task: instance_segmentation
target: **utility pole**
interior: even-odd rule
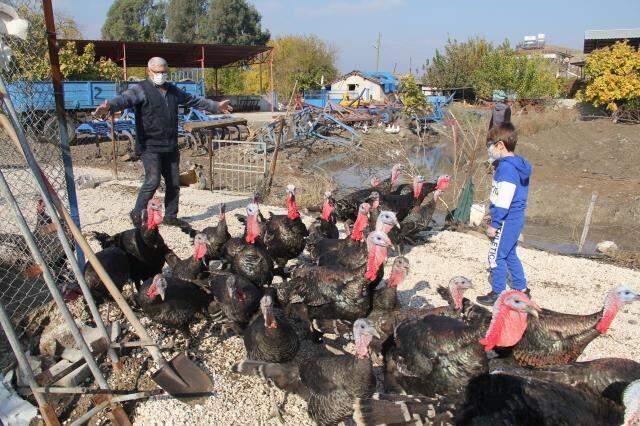
[[[379,33],[378,36],[377,43],[374,47],[376,48],[376,72],[379,71],[380,56],[381,40],[381,33]]]
[[[413,75],[412,68],[412,57],[410,57],[409,60],[409,74],[412,75]]]

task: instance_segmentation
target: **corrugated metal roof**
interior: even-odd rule
[[[591,40],[596,39],[619,39],[640,38],[640,28],[635,28],[633,29],[621,29],[599,30],[589,30],[585,31],[585,39]]]
[[[228,66],[239,62],[256,63],[262,62],[262,54],[271,50],[270,46],[201,44],[142,42],[90,40],[58,40],[63,45],[70,41],[75,42],[77,50],[80,54],[88,43],[94,43],[96,58],[104,57],[110,59],[119,64],[123,63],[126,55],[126,66],[142,66],[146,67],[148,59],[154,56],[160,56],[167,60],[170,67],[181,68],[195,67],[218,68]]]

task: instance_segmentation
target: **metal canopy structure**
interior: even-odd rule
[[[62,46],[69,42],[75,42],[77,54],[82,54],[86,45],[90,43],[94,45],[96,58],[102,57],[109,59],[123,67],[123,80],[127,80],[127,67],[146,67],[149,59],[155,56],[164,57],[171,68],[199,68],[204,72],[205,68],[213,68],[216,72],[214,78],[215,93],[218,94],[218,75],[217,70],[221,68],[254,65],[259,65],[260,90],[262,94],[262,64],[269,64],[269,85],[273,104],[275,97],[273,90],[273,47],[261,45],[196,44],[128,41],[82,40],[59,39],[57,45]]]
[[[590,53],[594,50],[612,45],[618,42],[627,40],[630,45],[636,49],[640,47],[640,28],[636,28],[634,29],[624,29],[602,30],[590,30],[585,32],[584,45],[583,53],[587,54]]]
[[[75,42],[78,53],[82,53],[85,46],[91,42],[95,47],[96,57],[102,57],[107,58],[123,66],[146,67],[148,59],[155,56],[159,56],[165,58],[171,67],[180,68],[218,68],[267,63],[270,58],[272,47],[266,46],[237,45],[199,44],[175,43],[145,42],[113,41],[97,40],[70,40],[62,39],[58,41],[62,45],[70,41]]]

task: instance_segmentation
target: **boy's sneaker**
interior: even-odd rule
[[[500,294],[492,291],[491,292],[484,296],[480,296],[476,298],[476,301],[480,304],[487,306],[493,306],[498,298],[499,298]]]
[[[529,288],[527,288],[523,291],[524,295],[525,293],[530,300],[531,298],[531,293]]]
[[[164,217],[162,224],[169,226],[173,226],[183,228],[187,228],[190,226],[189,223],[183,220],[179,219],[175,217]]]

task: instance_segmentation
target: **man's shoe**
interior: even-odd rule
[[[164,217],[162,224],[169,226],[173,226],[182,228],[186,228],[190,227],[189,223],[183,220],[179,219],[175,217]]]
[[[493,306],[500,295],[499,294],[492,291],[491,292],[484,296],[480,296],[476,298],[476,301],[480,304],[487,306]]]
[[[135,211],[131,211],[129,215],[132,222],[135,228],[136,227],[137,228],[141,226],[142,219],[141,218],[140,212]]]
[[[523,291],[524,295],[525,293],[530,300],[531,298],[531,293],[529,288],[527,288]]]

